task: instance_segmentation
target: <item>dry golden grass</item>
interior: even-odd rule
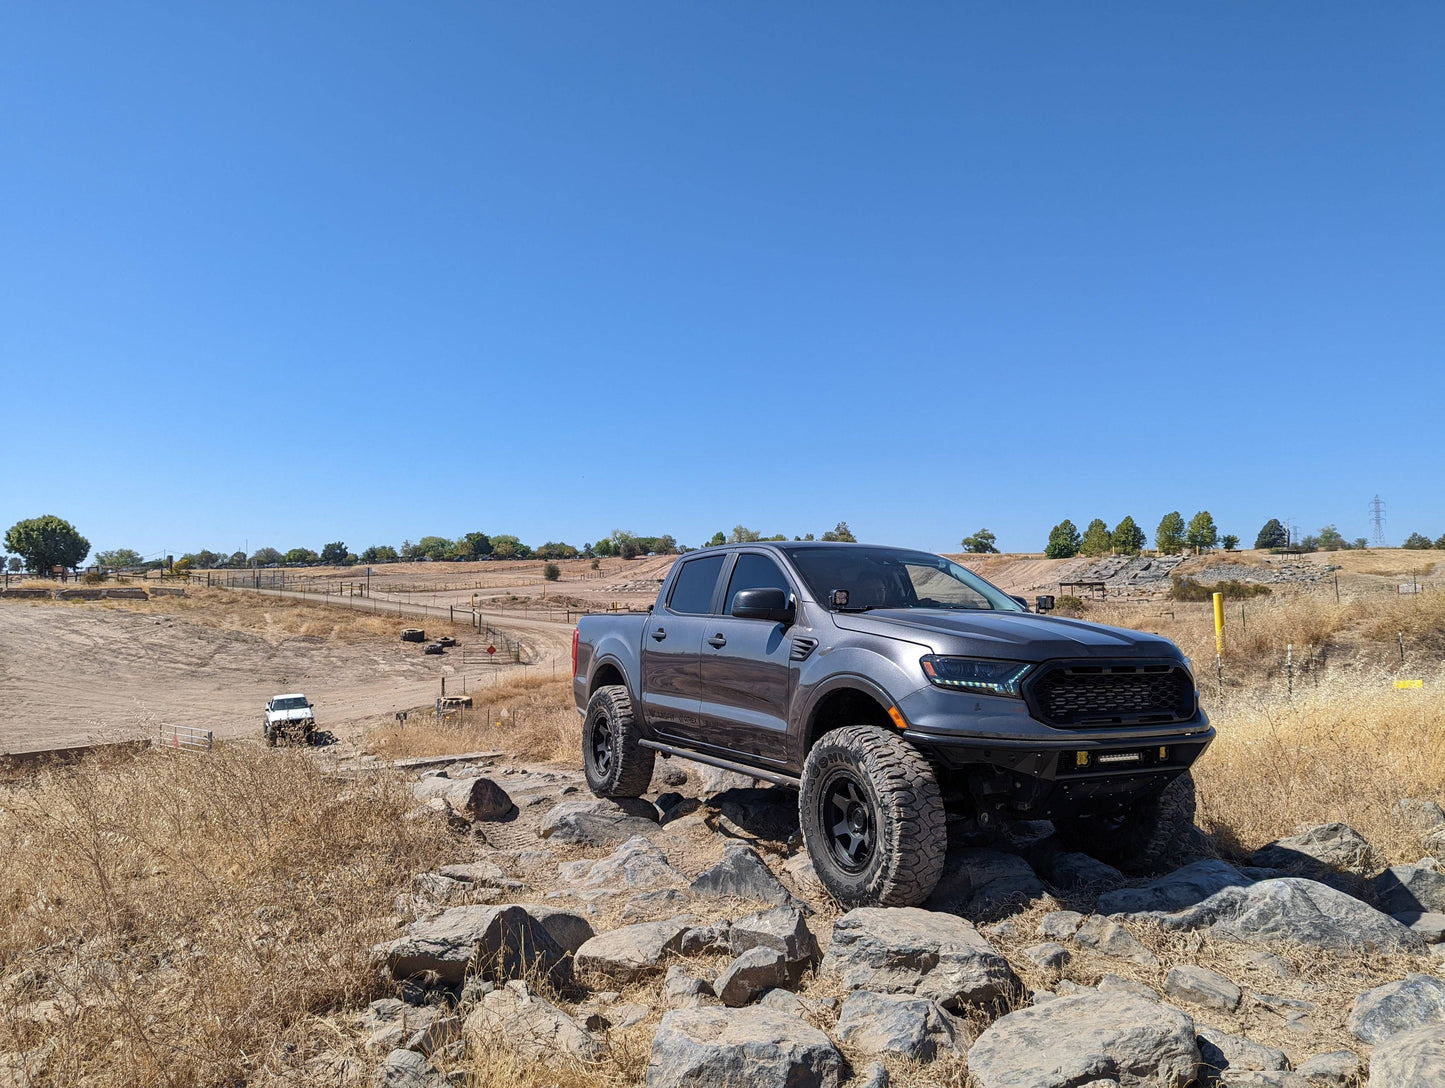
[[[388,717],[376,719],[363,742],[372,754],[384,759],[405,759],[493,749],[521,754],[532,761],[575,763],[579,757],[580,720],[574,707],[570,677],[553,679],[549,676],[521,676],[502,679],[499,683],[470,690],[474,706],[445,721],[437,721],[432,705],[411,710],[405,724]]]
[[[0,793],[0,797],[0,1052],[32,1051],[45,1061],[41,1083],[116,1086],[323,1083],[311,1062],[317,1054],[342,1044],[331,1014],[379,996],[380,978],[367,949],[393,935],[393,899],[416,874],[446,859],[448,840],[435,823],[403,820],[412,803],[406,783],[388,776],[348,782],[325,778],[304,755],[236,745],[202,757],[153,752],[44,771],[28,786]]]
[[[1300,687],[1293,699],[1232,695],[1212,717],[1219,737],[1194,769],[1200,792],[1200,824],[1228,849],[1248,851],[1307,826],[1342,820],[1356,829],[1390,862],[1417,861],[1423,852],[1419,830],[1392,810],[1405,797],[1440,800],[1445,789],[1445,672],[1436,667],[1421,689],[1396,689],[1391,675],[1371,670],[1355,674],[1328,674],[1318,687]]]

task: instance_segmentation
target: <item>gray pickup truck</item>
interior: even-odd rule
[[[688,553],[672,567],[649,614],[584,616],[574,634],[573,677],[587,783],[601,797],[638,797],[649,788],[655,755],[677,755],[798,789],[801,829],[817,875],[832,896],[844,905],[912,905],[925,901],[942,875],[950,813],[982,827],[1002,819],[1050,819],[1063,841],[1127,869],[1146,870],[1165,860],[1192,828],[1195,805],[1191,767],[1215,735],[1201,709],[1189,661],[1164,637],[1029,611],[1027,605],[946,558],[924,552],[856,544],[796,542],[725,546]]]

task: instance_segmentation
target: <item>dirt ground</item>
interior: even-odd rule
[[[304,691],[316,704],[320,728],[340,735],[349,724],[429,702],[439,693],[441,677],[447,675],[449,691],[459,690],[463,669],[460,655],[424,656],[418,646],[380,637],[341,641],[306,635],[278,636],[190,621],[181,613],[132,610],[97,604],[2,603],[0,615],[0,752],[21,752],[118,740],[151,733],[164,724],[212,730],[219,737],[258,737],[264,700],[279,692]],[[533,638],[543,646],[541,668],[551,668],[571,634],[553,623]],[[475,687],[523,670],[480,667],[467,669],[468,685]]]

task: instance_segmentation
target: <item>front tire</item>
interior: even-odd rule
[[[641,731],[635,717],[627,689],[619,684],[599,687],[590,699],[582,729],[583,766],[588,786],[598,796],[616,798],[638,798],[650,787],[655,761],[655,750],[639,745]]]
[[[1149,873],[1168,867],[1188,852],[1193,835],[1196,810],[1196,791],[1191,772],[1186,771],[1171,782],[1159,793],[1136,802],[1124,813],[1115,817],[1096,816],[1060,818],[1053,821],[1059,838],[1072,847],[1128,872]]]
[[[276,731],[274,727],[268,722],[263,723],[263,734],[265,738],[266,745],[269,747],[275,747],[277,742]]]
[[[832,730],[817,741],[805,760],[800,791],[800,824],[817,877],[832,897],[843,906],[916,906],[927,899],[941,878],[947,844],[946,815],[933,769],[924,755],[901,737],[880,727],[859,725]]]

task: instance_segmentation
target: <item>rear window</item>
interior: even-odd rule
[[[720,554],[683,562],[668,602],[668,607],[675,612],[691,614],[706,614],[710,612],[713,593],[723,564],[724,556]]]

